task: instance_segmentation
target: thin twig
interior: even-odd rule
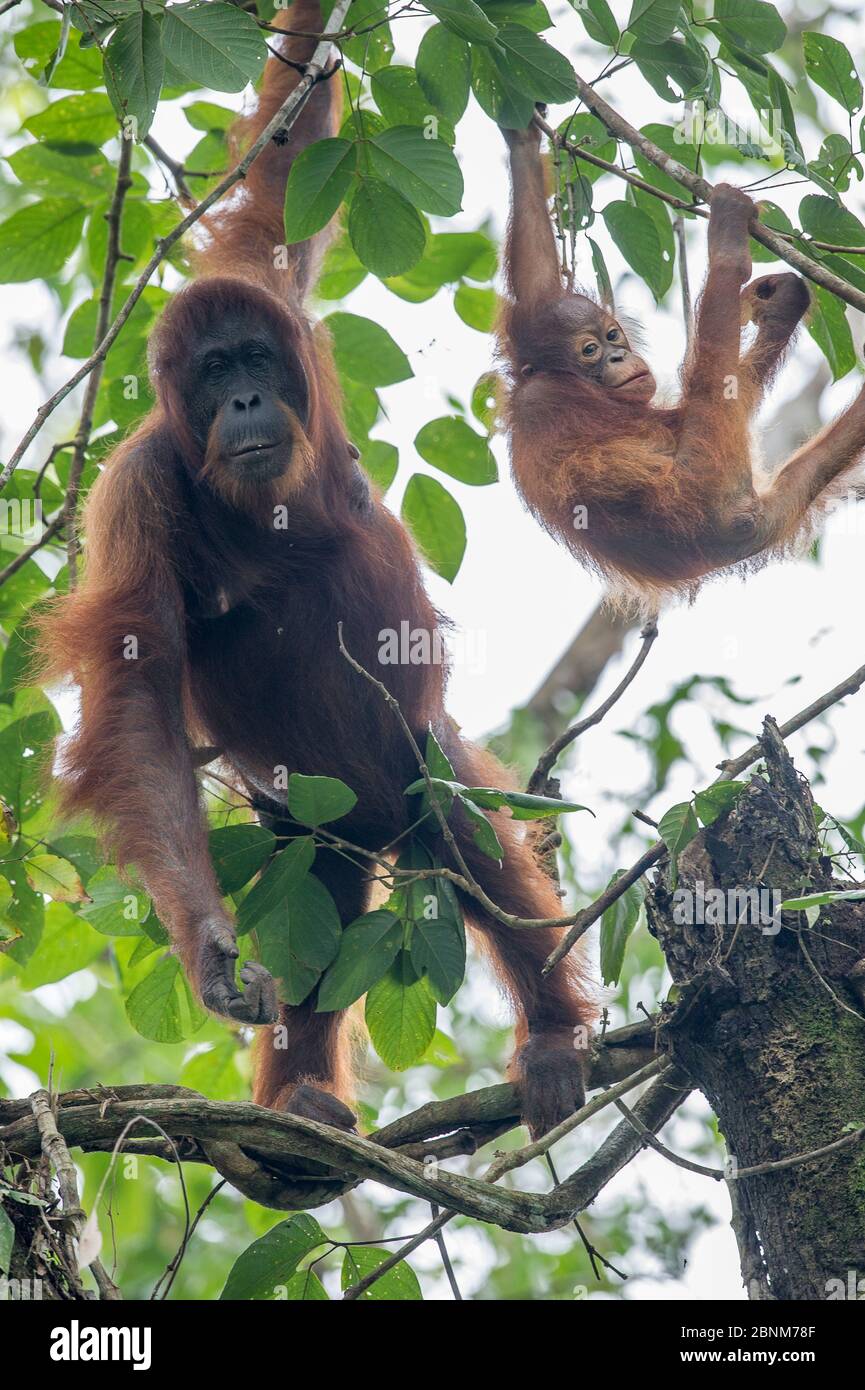
[[[641,669],[658,634],[657,622],[653,618],[641,631],[641,647],[629,670],[611,694],[594,712],[565,731],[554,740],[540,757],[527,785],[527,790],[533,794],[545,786],[550,772],[563,751],[585,732],[600,723],[629,687]]]

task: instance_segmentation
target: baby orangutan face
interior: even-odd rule
[[[599,306],[581,296],[574,296],[564,302],[562,307],[568,322],[568,333],[577,369],[591,379],[628,399],[651,400],[656,390],[656,382],[646,362],[631,349],[624,330],[612,316]]]

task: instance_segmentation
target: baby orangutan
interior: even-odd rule
[[[708,234],[709,273],[699,302],[693,344],[684,368],[681,399],[674,408],[653,404],[657,384],[647,363],[633,351],[621,324],[597,302],[564,286],[548,210],[538,128],[503,131],[510,150],[513,204],[506,250],[506,270],[510,295],[500,326],[501,347],[510,371],[506,411],[516,485],[533,514],[581,560],[644,598],[687,589],[711,572],[783,552],[807,526],[814,505],[827,500],[832,482],[859,463],[865,450],[865,389],[839,418],[793,454],[765,487],[753,477],[750,422],[810,301],[806,283],[794,274],[770,274],[747,284],[751,271],[749,228],[757,209],[747,194],[727,184],[717,184],[712,195]],[[752,345],[741,352],[741,326],[752,319],[758,328]]]

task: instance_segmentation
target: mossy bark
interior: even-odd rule
[[[737,921],[741,901],[718,922],[683,922],[689,893],[762,888],[789,898],[829,888],[850,889],[856,884],[833,880],[831,862],[820,855],[812,796],[806,782],[797,773],[773,722],[767,719],[762,740],[765,763],[730,812],[699,834],[679,857],[676,892],[668,865],[647,897],[650,926],[659,938],[678,989],[676,1003],[666,1006],[662,1034],[674,1057],[708,1098],[733,1159],[731,1193],[744,1277],[751,1298],[824,1300],[865,1277],[865,1143],[857,1142],[828,1157],[759,1176],[736,1178],[735,1170],[810,1151],[840,1138],[850,1126],[865,1126],[865,1005],[854,967],[865,957],[865,901],[827,905],[810,926],[803,911],[780,913],[780,928]]]

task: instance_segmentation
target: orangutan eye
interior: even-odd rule
[[[223,377],[225,370],[225,361],[220,357],[210,357],[205,361],[204,370],[207,380],[213,382],[217,382]]]
[[[613,327],[608,332],[606,336],[608,341],[613,342],[617,341],[621,335],[619,327]]]
[[[582,349],[582,356],[588,358],[594,357],[598,350],[598,345],[593,342],[587,342]]]

